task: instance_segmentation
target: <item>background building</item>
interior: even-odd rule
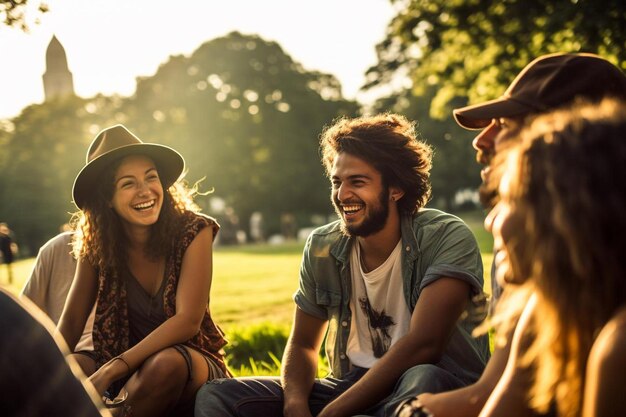
[[[74,94],[73,77],[68,67],[66,54],[63,47],[57,38],[54,35],[48,46],[46,54],[46,71],[43,75],[43,82],[44,86],[45,100],[48,101],[53,98],[66,96]]]

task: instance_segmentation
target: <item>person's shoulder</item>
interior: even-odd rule
[[[413,222],[421,225],[436,224],[456,223],[465,224],[464,221],[457,216],[450,213],[445,212],[441,210],[432,208],[420,208],[413,216]]]
[[[73,232],[69,231],[67,232],[63,232],[55,236],[46,242],[40,249],[41,252],[53,251],[59,249],[63,248],[67,248],[71,243]]]
[[[214,218],[203,213],[187,210],[182,213],[181,229],[183,238],[192,239],[202,230],[210,226],[214,239],[220,228],[220,226]]]
[[[213,225],[217,225],[217,221],[212,217],[203,213],[185,210],[182,215],[183,222],[189,226],[194,226],[199,225],[204,226]]]
[[[306,253],[316,253],[318,258],[327,256],[332,248],[339,244],[347,245],[350,239],[341,231],[341,221],[337,220],[328,224],[315,228],[308,236],[304,249]]]
[[[335,240],[343,236],[343,232],[341,230],[341,223],[340,219],[322,226],[318,227],[311,232],[310,237],[311,240],[328,239]]]
[[[469,228],[463,220],[452,214],[437,209],[423,208],[414,213],[412,219],[412,223],[414,230],[418,231],[434,233],[440,231],[447,231],[448,233],[457,232],[463,233],[464,232],[472,233]]]
[[[26,320],[30,322],[37,323],[52,335],[55,326],[49,317],[36,305],[32,301],[26,297],[17,297],[4,288],[0,288],[0,310],[3,314],[0,314],[1,321],[0,327],[4,331],[15,328],[20,328],[20,326],[15,326],[15,322]],[[5,327],[5,323],[10,326]]]
[[[595,366],[599,368],[610,369],[616,368],[621,369],[626,369],[626,306],[624,306],[605,324],[599,333],[592,347],[589,360],[591,366]]]

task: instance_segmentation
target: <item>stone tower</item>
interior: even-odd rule
[[[48,46],[46,54],[46,71],[43,75],[43,80],[45,96],[46,101],[56,97],[68,96],[74,94],[73,79],[72,73],[68,69],[67,59],[65,51],[63,47],[57,38],[54,35]]]

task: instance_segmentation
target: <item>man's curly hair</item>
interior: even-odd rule
[[[414,123],[409,122],[404,116],[388,113],[372,116],[366,116],[355,118],[340,118],[332,126],[325,128],[321,135],[320,142],[323,163],[328,177],[338,154],[343,152],[357,157],[372,165],[382,176],[383,184],[400,188],[405,193],[398,203],[399,211],[413,213],[427,203],[431,195],[430,172],[432,164],[432,150],[430,146],[418,139]]]

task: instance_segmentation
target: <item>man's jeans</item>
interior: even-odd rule
[[[210,381],[200,388],[196,396],[195,417],[225,417],[229,416],[244,417],[283,417],[283,391],[278,377],[258,377],[253,378],[219,379]],[[362,411],[363,415],[380,417],[392,416],[400,403],[419,394],[427,392],[435,393],[452,390],[467,385],[451,373],[434,365],[425,364],[416,366],[406,371],[398,381],[391,395],[371,408]],[[317,415],[327,404],[349,388],[363,376],[368,369],[355,368],[342,379],[331,378],[317,379],[314,384],[309,399],[309,407],[313,416]]]

